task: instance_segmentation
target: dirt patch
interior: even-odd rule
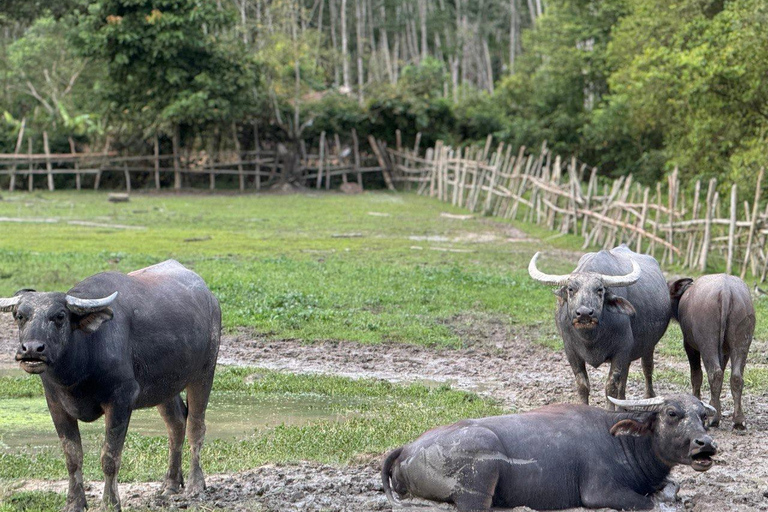
[[[575,401],[572,373],[563,354],[532,342],[540,335],[530,328],[515,329],[490,316],[461,315],[445,320],[446,324],[464,340],[466,348],[459,350],[435,349],[399,344],[365,345],[349,342],[321,342],[308,345],[295,340],[270,340],[247,333],[223,338],[219,362],[223,364],[251,366],[301,373],[322,373],[357,378],[378,378],[396,382],[444,383],[494,398],[508,408],[523,411],[551,403]],[[159,482],[121,484],[121,494],[127,507],[155,509],[201,507],[240,511],[250,510],[261,511],[367,511],[388,510],[378,477],[378,457],[372,456],[363,463],[345,467],[306,463],[284,466],[269,465],[234,474],[208,475],[209,488],[202,497],[192,499],[185,496],[165,500],[158,497]],[[768,488],[768,453],[764,440],[768,425],[768,394],[747,389],[743,400],[749,429],[746,433],[730,431],[730,416],[733,405],[726,385],[722,399],[726,416],[722,427],[711,431],[721,449],[715,467],[706,473],[699,474],[686,467],[677,467],[672,476],[681,486],[678,503],[661,505],[660,510],[768,510],[768,499],[763,494]],[[15,328],[5,315],[0,315],[0,364],[12,365],[16,341]],[[608,368],[589,369],[593,405],[604,406],[603,387]],[[686,363],[657,355],[657,370],[687,371]],[[21,488],[64,491],[66,485],[61,482],[20,482]],[[688,391],[687,387],[657,381],[656,388],[659,394]],[[643,396],[642,378],[630,378],[628,396]],[[99,483],[90,482],[89,501],[95,505],[101,490]],[[635,363],[631,371],[639,372],[639,365]]]

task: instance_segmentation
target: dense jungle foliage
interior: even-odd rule
[[[49,133],[52,151],[68,152],[70,138],[82,148],[101,148],[108,135],[114,148],[151,152],[147,140],[157,132],[167,148],[175,131],[183,147],[199,149],[230,146],[233,123],[245,149],[252,147],[254,126],[262,140],[282,141],[313,140],[324,130],[347,136],[353,127],[364,137],[369,133],[393,143],[395,127],[409,144],[422,131],[422,147],[440,138],[453,145],[483,140],[489,134],[514,146],[539,147],[544,140],[558,153],[575,155],[609,175],[632,173],[643,182],[652,182],[677,165],[684,177],[717,177],[751,186],[768,150],[768,31],[768,4],[762,0],[318,0],[62,0],[58,2],[2,0],[0,18],[0,150],[13,153],[22,121],[37,152],[42,149],[42,131]]]

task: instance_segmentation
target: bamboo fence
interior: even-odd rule
[[[237,136],[233,137],[235,150],[212,153],[201,152],[187,153],[175,149],[172,154],[161,154],[158,138],[150,142],[154,152],[149,155],[123,155],[109,150],[109,141],[101,152],[78,153],[74,142],[70,139],[70,153],[50,153],[47,135],[44,131],[44,153],[32,153],[32,140],[28,138],[27,153],[21,152],[24,130],[22,126],[14,154],[0,154],[0,177],[6,176],[9,191],[24,189],[31,191],[43,184],[39,181],[45,176],[44,189],[55,190],[54,175],[75,175],[75,189],[79,190],[84,186],[83,177],[90,177],[89,185],[98,190],[102,183],[102,177],[108,173],[121,175],[124,189],[130,193],[138,177],[144,177],[143,182],[153,184],[155,189],[160,190],[163,183],[170,183],[176,191],[196,177],[206,177],[209,190],[217,190],[217,178],[223,176],[236,176],[238,190],[254,189],[259,190],[279,182],[288,168],[292,170],[290,180],[301,185],[330,188],[332,183],[341,184],[355,181],[362,188],[364,173],[381,173],[389,189],[394,189],[385,160],[384,145],[369,137],[370,152],[361,150],[357,134],[353,130],[349,138],[352,143],[343,147],[338,134],[331,138],[321,133],[319,146],[314,152],[308,150],[305,141],[300,141],[295,155],[281,144],[273,144],[271,148],[266,148],[256,139],[253,150],[242,150]],[[173,181],[161,179],[172,174]]]
[[[764,168],[759,172],[752,202],[739,203],[737,186],[732,184],[729,199],[719,197],[717,180],[697,181],[690,192],[683,189],[677,168],[664,183],[657,183],[655,187],[642,187],[629,175],[613,180],[598,179],[597,169],[578,162],[576,158],[564,159],[548,150],[545,143],[538,154],[526,153],[524,146],[515,152],[503,143],[493,148],[490,136],[483,147],[452,148],[439,142],[421,157],[418,148],[403,148],[399,142],[395,148],[387,150],[392,180],[408,188],[416,187],[417,192],[482,214],[536,223],[563,234],[573,234],[584,238],[583,249],[592,246],[610,248],[624,242],[636,251],[654,255],[665,265],[676,264],[683,268],[702,271],[724,266],[727,273],[745,277],[749,270],[756,280],[765,281],[768,270],[768,206],[763,210],[760,206]]]

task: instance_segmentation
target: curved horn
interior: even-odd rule
[[[0,298],[0,311],[4,312],[8,312],[12,310],[12,308],[19,304],[21,297],[19,296],[9,298]]]
[[[646,399],[626,400],[615,399],[615,398],[608,396],[608,400],[617,406],[627,411],[644,411],[651,412],[658,411],[665,401],[665,397],[658,397]]]
[[[708,416],[715,416],[717,412],[717,410],[712,406],[708,404],[707,404],[702,401],[702,404],[706,411]]]
[[[641,274],[641,269],[637,262],[633,259],[631,259],[632,267],[632,271],[628,274],[621,276],[612,276],[601,274],[602,279],[605,287],[613,287],[628,286],[637,282]]]
[[[554,275],[546,274],[538,270],[536,264],[537,260],[540,255],[540,252],[536,252],[529,263],[528,270],[530,276],[535,280],[544,284],[558,286],[566,284],[571,274],[561,275]]]
[[[66,301],[68,309],[74,313],[79,314],[87,314],[104,309],[112,303],[118,295],[118,291],[106,297],[97,299],[84,299],[75,297],[70,295],[66,295]]]

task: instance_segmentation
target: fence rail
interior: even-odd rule
[[[386,162],[383,158],[385,145],[370,137],[371,152],[361,152],[356,132],[351,133],[351,145],[342,147],[338,136],[334,136],[334,144],[322,133],[320,137],[319,146],[314,152],[308,150],[304,141],[300,141],[295,153],[277,143],[273,148],[262,148],[257,140],[255,150],[241,150],[237,141],[234,150],[213,153],[199,152],[182,154],[178,149],[171,154],[161,154],[158,138],[153,141],[154,155],[123,155],[106,149],[101,152],[76,153],[74,142],[70,140],[71,153],[50,153],[45,135],[45,153],[32,153],[30,141],[28,153],[19,153],[24,132],[21,128],[15,154],[0,154],[0,177],[7,176],[9,191],[24,187],[22,180],[26,180],[26,188],[31,192],[37,185],[35,178],[42,175],[47,176],[47,190],[55,190],[54,175],[74,175],[76,190],[82,189],[82,176],[93,176],[93,189],[100,189],[103,173],[122,173],[124,188],[129,192],[138,176],[148,175],[154,178],[154,187],[159,190],[163,181],[162,177],[173,174],[173,189],[182,189],[184,180],[197,176],[207,176],[209,189],[216,190],[218,176],[238,176],[239,191],[251,188],[259,190],[280,181],[290,174],[290,181],[305,186],[312,185],[329,189],[333,180],[343,183],[354,180],[362,187],[364,173],[380,173],[389,187],[393,189]]]
[[[514,153],[511,147],[500,144],[492,152],[490,136],[484,147],[452,148],[439,142],[422,157],[417,151],[400,148],[387,149],[394,180],[407,188],[417,186],[417,192],[479,213],[535,223],[559,232],[580,235],[584,240],[584,249],[590,245],[609,248],[623,241],[638,252],[645,252],[657,256],[663,264],[678,264],[685,268],[703,271],[717,262],[725,262],[726,272],[745,276],[748,270],[760,282],[765,281],[768,270],[768,206],[763,210],[759,209],[764,168],[759,172],[752,202],[739,204],[737,186],[732,184],[728,201],[720,196],[715,178],[706,183],[698,181],[692,191],[683,191],[677,169],[665,181],[652,188],[638,185],[630,175],[611,181],[598,180],[597,169],[579,163],[575,158],[565,160],[549,151],[545,143],[538,154],[526,153],[524,146]]]

